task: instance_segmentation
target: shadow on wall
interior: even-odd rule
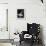
[[[43,27],[44,26],[40,25],[40,38],[42,41],[42,45],[45,46],[44,43],[43,31]]]

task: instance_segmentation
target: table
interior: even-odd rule
[[[15,34],[14,40],[14,44],[17,46],[19,46],[20,42],[19,44],[20,38],[18,33],[16,36]]]

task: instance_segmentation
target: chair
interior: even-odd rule
[[[28,24],[27,22],[27,31],[28,31],[31,36],[32,34],[33,41],[37,41],[39,44],[39,38],[40,28],[40,24],[35,24],[37,23]]]
[[[22,31],[22,34],[18,35],[20,36],[20,45],[22,41],[25,41],[24,35],[27,34],[32,35],[32,37],[28,40],[31,41],[32,46],[34,42],[38,42],[39,44],[39,38],[40,28],[40,24],[33,23],[31,24],[27,23],[27,31]],[[27,37],[26,41],[28,39]]]

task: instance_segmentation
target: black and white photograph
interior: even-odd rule
[[[0,46],[46,46],[46,0],[0,0]]]
[[[24,18],[24,9],[17,9],[17,18]]]

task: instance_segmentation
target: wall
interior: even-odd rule
[[[46,35],[45,37],[46,31],[46,22],[45,9],[45,5],[40,2],[42,1],[38,0],[12,0],[10,1],[9,2],[9,29],[11,38],[15,38],[13,36],[15,31],[19,30],[18,31],[20,32],[24,30],[27,30],[27,23],[31,23],[35,22],[36,23],[40,23],[42,26],[43,33],[45,45],[46,43]],[[18,19],[17,16],[17,9],[20,9],[18,8],[26,10],[25,11],[25,18],[23,19]]]
[[[8,0],[0,0],[0,3],[8,3]]]

